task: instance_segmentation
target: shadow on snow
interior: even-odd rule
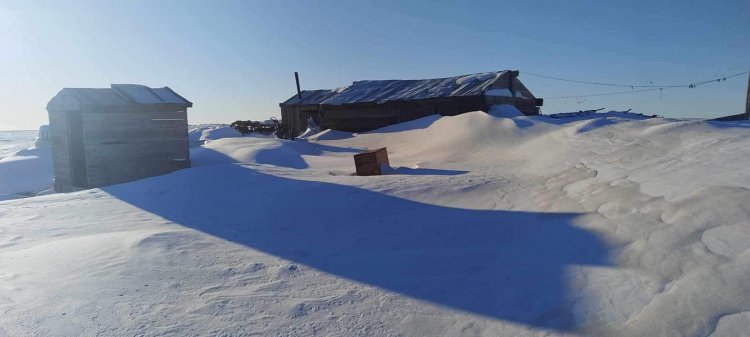
[[[184,170],[168,175],[105,188],[112,196],[181,225],[341,277],[444,306],[490,317],[545,328],[566,331],[574,329],[564,269],[569,265],[610,265],[606,246],[595,234],[573,226],[574,213],[546,213],[461,209],[417,202],[352,186],[271,176],[237,164],[222,164]]]

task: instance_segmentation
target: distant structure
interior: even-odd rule
[[[60,192],[67,192],[116,184],[167,173],[190,166],[186,108],[192,107],[192,103],[168,88],[150,88],[142,85],[128,84],[114,84],[109,88],[64,88],[47,104],[49,120],[49,134],[52,147],[55,177],[54,190]]]
[[[38,133],[36,138],[35,139],[35,147],[49,146],[50,137],[49,134],[49,125],[41,125],[38,130]]]
[[[518,79],[519,71],[502,71],[433,79],[411,80],[372,80],[358,81],[347,87],[333,90],[305,90],[280,104],[282,121],[295,137],[306,130],[310,116],[323,129],[331,129],[355,132],[367,131],[393,124],[411,120],[434,114],[449,116],[477,110],[488,111],[490,106],[497,104],[511,104],[527,115],[539,114],[539,108],[543,103],[543,99],[537,99]]]

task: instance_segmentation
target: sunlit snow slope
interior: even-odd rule
[[[750,183],[750,124],[671,120],[616,113],[564,118],[522,117],[506,111],[495,115],[475,112],[453,117],[430,117],[362,134],[328,131],[297,141],[252,137],[218,139],[203,137],[204,145],[193,149],[193,169],[102,189],[0,202],[0,336],[205,336],[566,336],[747,336],[750,326]],[[352,153],[387,145],[392,174],[374,177],[354,177]]]

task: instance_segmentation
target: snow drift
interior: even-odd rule
[[[248,137],[216,139],[193,149],[194,168],[98,190],[0,202],[0,324],[0,335],[203,335],[540,336],[734,336],[750,329],[750,201],[750,174],[746,169],[750,155],[750,133],[745,124],[661,119],[615,112],[562,118],[518,116],[508,109],[492,114],[477,112],[442,118],[433,116],[361,134],[325,131],[301,141]],[[394,173],[377,177],[355,177],[351,154],[387,145]]]
[[[52,188],[54,176],[53,169],[51,148],[47,145],[41,145],[38,147],[33,147],[19,151],[9,156],[0,159],[0,200],[5,200],[36,195],[41,192]]]

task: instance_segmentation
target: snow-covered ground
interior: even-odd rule
[[[190,126],[188,132],[188,136],[191,147],[196,147],[202,145],[207,142],[213,140],[225,138],[240,137],[242,136],[237,130],[225,124],[201,124],[203,125]]]
[[[51,189],[53,182],[53,173],[50,145],[42,142],[35,146],[35,139],[38,131],[0,131],[0,201],[38,195],[38,193]]]
[[[18,151],[33,146],[38,131],[22,130],[20,131],[0,131],[0,159],[13,154]]]
[[[440,118],[432,116],[359,135],[328,130],[298,142],[257,137],[211,139],[192,151],[193,169],[101,189],[0,202],[0,336],[163,336],[315,336],[747,336],[750,326],[750,189],[750,124],[671,120],[618,113],[579,116],[574,118],[523,117],[502,109],[492,115],[479,112]],[[393,174],[374,177],[354,177],[352,153],[387,145]]]

